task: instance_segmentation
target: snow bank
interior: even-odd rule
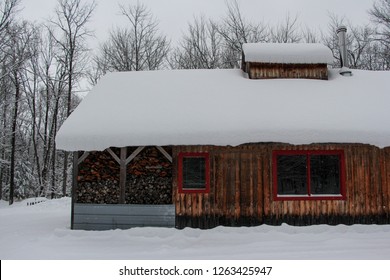
[[[333,56],[330,49],[322,44],[316,43],[299,43],[301,44],[294,43],[290,44],[282,43],[247,43],[243,45],[243,52],[245,56],[245,61],[250,62],[275,63],[311,64],[331,64],[333,61]]]
[[[329,80],[280,79],[272,80],[248,80],[240,70],[167,70],[163,71],[129,72],[111,73],[102,78],[98,84],[86,97],[61,127],[56,138],[57,148],[70,151],[81,150],[103,150],[111,146],[178,145],[237,145],[250,142],[287,142],[293,144],[308,144],[314,142],[354,142],[371,144],[381,147],[390,146],[390,95],[389,86],[390,72],[376,72],[353,70],[353,77],[344,77],[338,74],[338,70],[330,70]]]
[[[169,228],[152,228],[148,227],[125,230],[93,231],[70,230],[70,198],[65,198],[57,200],[51,200],[28,207],[25,201],[16,203],[12,206],[5,206],[0,208],[0,260],[17,259],[69,259],[74,260],[85,259],[89,260],[104,259],[178,259],[182,260],[195,259],[272,259],[276,260],[295,259],[376,259],[390,259],[390,225],[358,225],[348,226],[342,225],[334,226],[322,225],[302,227],[295,227],[286,225],[274,226],[241,227],[237,228],[219,227],[209,230],[204,230],[187,228],[180,230]]]

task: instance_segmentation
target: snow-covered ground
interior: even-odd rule
[[[390,225],[357,225],[349,226],[341,225],[335,226],[321,225],[302,227],[295,227],[286,225],[274,226],[241,227],[237,228],[219,227],[209,230],[203,230],[187,228],[183,230],[164,228],[135,228],[127,230],[93,231],[70,230],[70,198],[65,198],[56,200],[50,200],[34,205],[28,206],[34,199],[21,202],[17,202],[10,206],[4,201],[0,201],[0,260],[19,259],[110,259],[114,260],[121,259],[271,259],[275,260],[286,259],[369,259],[374,260],[381,259],[385,260],[390,259]]]

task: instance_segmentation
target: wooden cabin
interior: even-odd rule
[[[247,70],[179,70],[111,73],[102,78],[66,121],[56,136],[57,148],[74,152],[74,175],[72,197],[72,228],[98,230],[139,226],[192,227],[205,229],[217,226],[245,226],[288,223],[292,225],[374,223],[390,223],[390,109],[390,96],[387,83],[390,73],[354,70],[351,77],[340,76],[337,69],[327,69],[327,79],[310,77],[306,79],[251,79]],[[323,51],[319,51],[309,57],[312,64],[323,64]],[[302,62],[303,58],[291,61],[292,57],[285,56],[283,64]],[[246,62],[245,67],[250,72],[251,64]],[[244,45],[244,57],[249,56]]]

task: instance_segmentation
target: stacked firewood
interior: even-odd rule
[[[131,176],[130,182],[127,183],[126,190],[126,203],[133,204],[172,204],[172,179],[167,177],[163,178],[158,178],[154,176],[148,176],[144,177],[140,176]]]
[[[172,204],[172,164],[154,147],[147,147],[128,165],[127,169],[126,192],[126,203],[135,204]]]
[[[79,166],[77,197],[77,202],[81,203],[114,204],[119,203],[119,182],[120,166],[112,157],[108,152],[91,152],[88,156]]]
[[[85,160],[81,163],[79,167],[78,182],[89,182],[112,181],[119,181],[120,169],[119,165],[112,157],[108,152],[91,152]]]
[[[108,181],[90,182],[84,182],[79,184],[77,195],[77,203],[86,203],[107,204],[115,204],[119,203],[119,193],[120,195],[119,186],[119,181],[114,181],[106,180]]]
[[[172,164],[167,160],[163,154],[154,147],[147,147],[128,164],[127,169],[125,192],[125,203],[132,204],[172,204]],[[99,203],[114,204],[119,202],[120,189],[119,188],[120,166],[108,152],[91,152],[88,156],[79,166],[77,197],[77,202],[82,203]],[[119,150],[112,150],[119,157]],[[128,149],[128,157],[133,150]],[[166,152],[171,153],[168,148]]]

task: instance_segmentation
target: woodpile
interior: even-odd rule
[[[163,154],[154,147],[147,147],[127,165],[127,170],[125,196],[125,203],[130,204],[172,204],[172,163],[167,160]],[[77,203],[115,204],[119,203],[120,191],[119,185],[120,177],[120,166],[116,160],[106,151],[102,152],[91,152],[83,162],[79,166],[77,196]],[[138,147],[128,147],[127,157]],[[110,149],[120,158],[120,150],[116,148]],[[172,153],[171,149],[165,147],[165,149],[170,155]]]
[[[112,157],[108,152],[91,152],[85,160],[79,165],[79,169],[78,180],[79,184],[85,182],[90,182],[113,181],[119,181],[119,176],[120,168],[118,164]]]
[[[126,189],[126,203],[133,204],[172,204],[172,164],[154,147],[146,147],[128,166],[127,170]]]
[[[152,175],[144,176],[136,176],[132,175],[128,180],[126,187],[126,204],[172,204],[172,177],[157,177]]]
[[[77,203],[84,203],[107,204],[117,204],[119,201],[119,185],[118,181],[114,181],[106,180],[108,181],[90,182],[85,182],[79,185],[79,190],[77,194]]]

